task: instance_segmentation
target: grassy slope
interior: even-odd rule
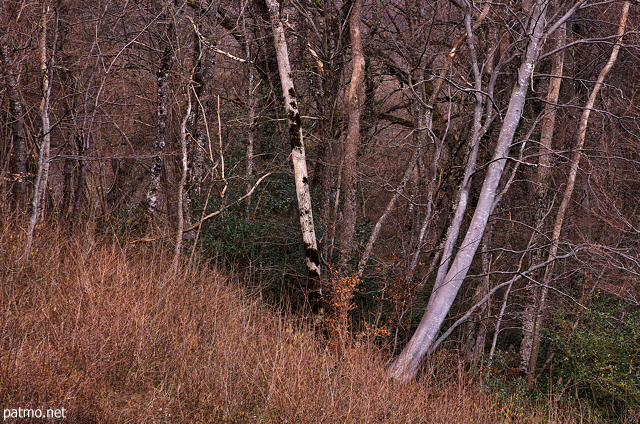
[[[19,260],[23,237],[5,221],[0,229],[0,329],[0,402],[4,408],[66,408],[69,423],[149,422],[234,423],[405,423],[573,422],[554,408],[551,416],[526,409],[521,400],[512,398],[499,402],[497,393],[483,393],[468,382],[456,360],[444,361],[444,356],[434,364],[437,372],[405,386],[386,378],[384,357],[370,345],[353,343],[338,350],[328,348],[323,339],[293,317],[274,313],[262,304],[258,296],[245,293],[233,279],[224,276],[211,267],[202,265],[174,277],[166,276],[172,249],[146,245],[125,247],[63,237],[56,229],[40,229],[29,262]]]

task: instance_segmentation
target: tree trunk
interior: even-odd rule
[[[340,242],[339,247],[338,271],[343,274],[347,272],[347,262],[351,259],[354,246],[355,227],[357,214],[356,210],[357,202],[357,156],[360,139],[360,113],[362,102],[365,62],[363,52],[361,32],[362,4],[364,0],[356,0],[352,3],[350,22],[350,32],[352,52],[352,73],[348,99],[348,129],[345,142],[343,170],[342,189],[344,194],[343,217],[339,233]]]
[[[555,127],[556,105],[558,101],[564,65],[564,50],[560,50],[553,58],[552,70],[548,90],[541,130],[540,143],[538,151],[539,156],[533,188],[535,195],[535,226],[536,232],[542,232],[547,209],[550,205],[547,198],[549,179],[551,168],[551,157],[553,136]],[[528,374],[535,329],[535,311],[540,295],[540,287],[528,287],[528,302],[523,313],[523,337],[520,348],[521,364],[521,374]],[[565,24],[558,29],[554,48],[558,49],[564,46],[566,38]],[[538,263],[542,261],[544,252],[541,248],[532,254],[532,263]],[[541,239],[534,236],[534,240]]]
[[[487,330],[486,320],[485,320],[488,310],[490,315],[491,306],[488,301],[478,308],[466,325],[465,355],[467,363],[477,367],[483,355]],[[476,288],[473,296],[471,300],[471,304],[476,304],[488,294],[490,290],[490,277],[492,257],[490,250],[493,236],[494,222],[488,223],[487,228],[483,236],[481,257],[482,263],[482,272],[483,276]]]
[[[154,216],[158,207],[158,199],[163,171],[164,165],[164,152],[166,145],[166,132],[169,97],[168,93],[169,85],[169,74],[176,59],[175,53],[172,43],[175,38],[175,8],[171,14],[170,9],[173,7],[166,1],[164,12],[162,14],[162,20],[161,25],[166,25],[166,34],[161,38],[160,47],[163,51],[160,65],[156,74],[156,99],[157,109],[156,136],[154,148],[155,154],[152,160],[151,171],[151,179],[147,195],[147,209],[150,216]]]
[[[280,18],[279,5],[276,0],[267,0],[270,15],[279,71],[288,123],[295,183],[303,241],[305,249],[305,261],[310,276],[316,278],[320,277],[320,266],[312,210],[304,145],[301,119],[297,103],[297,97],[293,83],[286,40],[283,25]]]
[[[454,204],[454,215],[448,228],[438,269],[431,296],[428,305],[435,299],[435,295],[445,281],[450,262],[453,257],[454,248],[461,228],[463,219],[467,209],[472,179],[475,172],[480,141],[488,129],[488,124],[491,120],[492,109],[488,106],[487,118],[484,127],[481,122],[483,111],[484,100],[482,94],[482,80],[477,61],[477,57],[473,40],[472,33],[484,19],[488,12],[486,7],[472,28],[470,11],[468,8],[465,15],[465,23],[467,28],[466,37],[461,37],[456,46],[452,49],[452,53],[456,52],[463,40],[467,39],[472,62],[475,82],[475,97],[476,101],[474,111],[473,130],[466,162],[464,174]]]
[[[247,94],[248,119],[247,138],[247,143],[245,157],[246,162],[245,167],[245,176],[246,192],[249,193],[253,187],[252,183],[254,171],[254,143],[255,121],[257,102],[256,91],[258,87],[255,82],[256,74],[251,53],[251,45],[252,35],[247,26],[247,11],[245,11],[242,18],[243,22],[243,31],[245,43],[244,45],[245,55],[247,62],[248,81]],[[245,217],[250,220],[251,195],[245,199]]]
[[[188,181],[185,186],[184,199],[185,203],[184,208],[187,212],[184,217],[186,227],[190,227],[193,221],[197,221],[198,217],[191,207],[192,201],[192,196],[200,196],[202,192],[202,185],[205,177],[206,151],[211,142],[208,122],[215,65],[215,57],[209,48],[204,48],[202,38],[202,20],[206,13],[216,13],[215,5],[210,9],[204,10],[196,5],[190,3],[194,9],[194,29],[193,40],[194,50],[193,54],[194,62],[192,91],[194,96],[187,126],[187,131],[192,141],[187,143],[188,153]]]
[[[601,88],[604,80],[616,61],[624,33],[629,10],[630,2],[626,1],[623,5],[616,41],[609,59],[607,63],[601,71],[595,85],[585,106],[579,123],[576,144],[572,157],[570,171],[562,201],[555,220],[549,257],[549,261],[557,256],[558,244],[563,222],[574,188],[582,149],[584,145],[589,117]],[[545,269],[539,300],[536,306],[535,325],[533,329],[533,343],[529,363],[529,369],[532,373],[528,379],[531,383],[537,360],[540,342],[539,334],[542,327],[548,289],[548,283],[553,271],[553,261]]]
[[[536,57],[541,46],[545,21],[546,1],[537,0],[529,24],[529,42],[518,73],[518,79],[513,89],[492,160],[488,166],[487,171],[476,208],[466,235],[444,280],[444,284],[435,292],[415,333],[401,354],[393,363],[390,370],[391,375],[398,380],[407,381],[414,378],[425,354],[429,351],[468,271],[486,226],[496,195],[496,191],[506,163],[508,152],[520,119]]]
[[[180,130],[181,160],[181,177],[179,187],[177,212],[178,220],[178,224],[175,249],[172,264],[172,274],[175,275],[178,270],[184,229],[185,225],[184,218],[183,202],[185,195],[185,187],[187,182],[188,162],[187,123],[191,114],[192,105],[191,94],[191,87],[187,87],[187,108],[183,119],[181,123]]]
[[[47,187],[49,170],[50,142],[50,132],[49,107],[51,92],[51,82],[53,71],[58,32],[58,7],[55,11],[55,18],[54,37],[51,57],[47,59],[47,21],[49,17],[50,6],[44,0],[41,5],[41,16],[39,28],[39,41],[40,63],[42,78],[41,91],[42,89],[42,98],[40,106],[41,125],[42,125],[40,136],[42,140],[40,144],[38,163],[38,171],[34,189],[32,205],[32,213],[27,233],[25,250],[24,254],[26,260],[29,258],[35,225],[42,211]]]
[[[24,116],[19,92],[18,81],[16,76],[17,70],[15,64],[15,60],[8,46],[8,37],[6,33],[0,42],[0,63],[4,63],[6,71],[5,76],[8,89],[8,94],[13,142],[13,158],[11,161],[11,168],[13,176],[13,198],[18,210],[24,209],[26,198],[26,186],[25,182],[26,174],[26,137],[24,127]]]
[[[73,232],[79,227],[80,213],[81,208],[86,176],[86,161],[78,158],[78,175],[76,187],[74,195],[74,202],[73,211],[70,223],[71,232]],[[76,151],[79,158],[83,155],[86,150],[87,144],[84,138],[84,132],[82,135],[75,137],[76,147]]]

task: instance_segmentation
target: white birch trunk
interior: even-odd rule
[[[42,77],[42,82],[41,86],[43,95],[40,106],[41,124],[41,134],[42,140],[40,144],[38,163],[38,171],[35,183],[32,205],[32,213],[27,233],[25,250],[24,254],[25,260],[29,257],[35,226],[43,208],[42,203],[45,201],[50,162],[49,163],[50,149],[50,121],[48,112],[51,92],[51,80],[53,70],[58,31],[57,30],[58,12],[56,8],[56,24],[51,58],[47,61],[47,50],[46,46],[47,34],[47,22],[49,15],[50,8],[46,1],[42,1],[39,40],[40,62]]]
[[[280,18],[279,5],[276,0],[266,0],[269,10],[280,77],[284,98],[288,124],[295,183],[299,212],[299,216],[305,250],[305,261],[310,277],[320,277],[320,266],[312,210],[304,145],[301,119],[297,103],[297,99],[292,77],[286,40],[283,25]]]
[[[484,232],[506,162],[509,149],[519,122],[536,57],[542,43],[543,30],[545,24],[546,0],[537,0],[529,23],[530,31],[529,42],[518,73],[518,78],[511,95],[509,104],[500,133],[492,160],[488,167],[477,205],[468,230],[460,248],[445,278],[442,286],[434,295],[433,301],[429,305],[415,333],[401,354],[391,366],[390,373],[393,377],[401,381],[407,381],[414,378],[423,359],[433,343],[467,273]]]

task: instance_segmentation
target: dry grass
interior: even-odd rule
[[[22,233],[5,220],[0,231],[0,329],[0,400],[4,408],[66,408],[68,422],[81,423],[288,423],[450,423],[537,422],[572,422],[566,417],[525,410],[521,400],[499,404],[497,395],[474,389],[456,359],[442,353],[426,376],[411,384],[400,384],[385,375],[385,358],[367,343],[350,343],[337,350],[328,348],[322,337],[293,317],[277,314],[263,305],[258,296],[245,293],[235,281],[204,265],[171,278],[166,273],[170,266],[171,250],[155,246],[121,247],[65,237],[57,229],[41,229],[28,262],[21,261]]]

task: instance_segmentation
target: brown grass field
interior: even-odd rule
[[[424,373],[414,382],[403,385],[387,377],[385,370],[388,357],[365,341],[342,343],[338,348],[298,316],[276,311],[261,300],[259,290],[248,292],[238,279],[218,272],[213,264],[200,263],[169,276],[172,248],[154,244],[120,246],[88,237],[70,238],[50,224],[39,229],[32,254],[26,262],[22,257],[23,228],[6,217],[0,229],[0,331],[0,398],[3,409],[22,408],[65,408],[66,419],[54,422],[93,423],[535,423],[571,423],[592,422],[588,413],[559,407],[554,403],[536,404],[516,394],[505,396],[498,391],[486,389],[466,372],[455,354],[442,350],[426,364]],[[29,419],[9,419],[5,422],[30,422]]]

